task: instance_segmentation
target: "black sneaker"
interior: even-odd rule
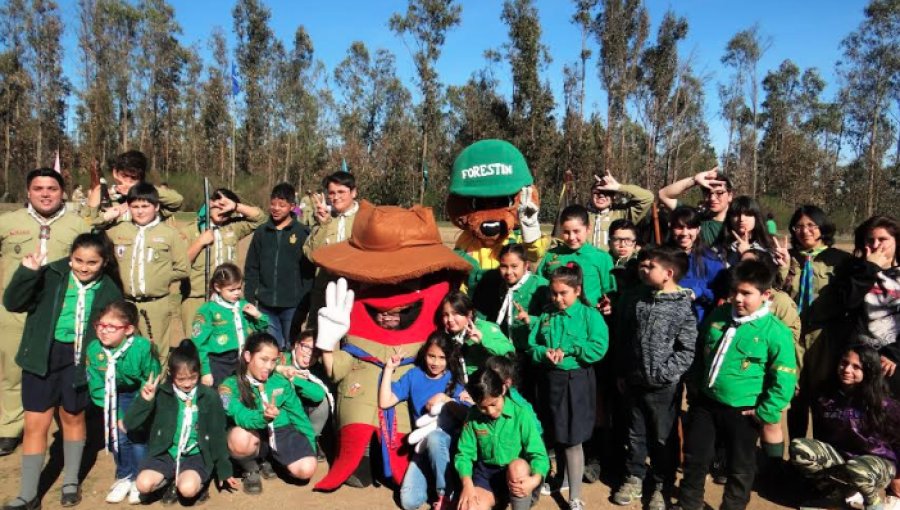
[[[62,507],[72,507],[78,505],[82,499],[82,495],[81,486],[76,484],[65,484],[62,488],[63,490],[61,494],[60,503]],[[64,491],[68,487],[74,487],[77,489],[74,491]]]
[[[245,472],[242,479],[242,484],[244,492],[251,495],[256,495],[261,493],[263,488],[260,473],[259,471],[253,471],[251,472]]]
[[[2,437],[0,440],[0,456],[5,456],[14,453],[19,443],[19,439],[16,437]]]
[[[209,487],[205,487],[207,488],[202,489],[200,493],[196,498],[192,506],[198,506],[203,504],[207,502],[210,498],[209,491]]]
[[[160,502],[162,505],[169,506],[173,505],[178,502],[178,497],[177,488],[174,481],[165,491],[162,497],[161,496]]]
[[[41,504],[40,497],[37,496],[29,502],[19,497],[17,497],[5,504],[2,508],[2,510],[41,510]]]
[[[274,479],[277,475],[272,465],[269,461],[263,461],[259,463],[259,470],[260,474],[263,479]]]

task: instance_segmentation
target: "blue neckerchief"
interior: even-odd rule
[[[381,411],[382,424],[379,428],[380,439],[384,472],[386,477],[392,477],[392,472],[388,447],[388,443],[393,437],[394,407]],[[378,358],[368,353],[358,346],[347,344],[342,347],[342,350],[362,361],[368,362],[380,368],[384,368],[384,363]],[[399,366],[404,366],[414,363],[416,357],[408,357],[401,360]],[[382,371],[378,379],[378,388],[381,385]]]
[[[814,298],[813,293],[814,274],[812,263],[815,257],[825,250],[825,246],[820,248],[807,251],[801,251],[800,253],[805,259],[800,275],[800,281],[798,297],[798,312],[802,313],[810,306]]]

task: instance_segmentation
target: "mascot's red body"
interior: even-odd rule
[[[401,483],[408,464],[408,448],[404,437],[411,431],[408,411],[405,406],[397,406],[396,410],[379,410],[377,403],[380,378],[384,361],[399,351],[405,353],[404,366],[394,372],[397,378],[408,370],[418,349],[435,329],[435,317],[440,302],[449,290],[457,287],[471,266],[443,246],[431,210],[426,208],[375,207],[363,201],[354,224],[350,241],[322,248],[316,252],[315,259],[330,272],[348,279],[356,297],[349,312],[349,328],[341,348],[334,347],[331,378],[338,384],[337,395],[338,423],[340,428],[337,456],[327,475],[314,488],[327,491],[337,489],[356,472],[360,481],[366,482],[369,459],[364,456],[374,434],[380,442],[384,474]],[[400,313],[400,326],[394,329],[383,328],[375,320],[375,313],[388,310]],[[320,311],[320,336],[323,317]]]

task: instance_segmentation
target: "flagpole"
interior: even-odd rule
[[[236,75],[233,61],[230,68],[231,86],[230,102],[231,116],[232,139],[231,152],[231,162],[230,189],[234,190],[236,170],[236,146],[237,142],[236,135],[236,96],[239,91],[239,86]]]

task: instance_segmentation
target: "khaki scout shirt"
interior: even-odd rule
[[[170,284],[188,276],[187,245],[182,235],[174,228],[164,223],[160,223],[148,230],[145,235],[145,243],[142,255],[144,258],[145,292],[141,293],[138,289],[131,289],[132,270],[135,272],[133,280],[138,285],[137,263],[132,269],[132,251],[139,228],[132,222],[123,222],[114,226],[106,232],[113,243],[123,285],[123,293],[130,298],[159,298],[170,294]]]
[[[164,188],[156,186],[159,197],[159,203],[160,207],[159,212],[164,221],[179,211],[183,203],[183,196],[172,188]],[[92,226],[107,228],[110,223],[116,224],[130,221],[130,214],[127,212],[111,222],[105,222],[102,217],[102,212],[99,207],[94,207],[86,206],[81,209],[80,215],[89,221]]]
[[[15,211],[0,215],[0,264],[3,272],[2,281],[5,289],[16,269],[26,255],[37,252],[39,248],[40,225],[28,212],[26,207]],[[47,262],[57,260],[68,256],[74,239],[80,234],[88,232],[90,228],[87,222],[73,212],[67,211],[64,215],[50,225],[50,237],[47,244]]]
[[[240,240],[252,234],[256,229],[267,221],[267,215],[261,211],[258,217],[235,217],[219,227],[222,239],[223,260],[219,263],[231,262],[237,264],[238,256],[238,244]],[[199,253],[190,268],[190,294],[186,297],[205,297],[204,293],[206,286],[205,250],[214,250],[214,245],[210,245],[203,248]],[[193,221],[185,228],[181,230],[189,247],[199,237],[200,233],[197,221]],[[211,265],[209,272],[210,276],[217,265],[215,259],[215,252],[211,251]]]

